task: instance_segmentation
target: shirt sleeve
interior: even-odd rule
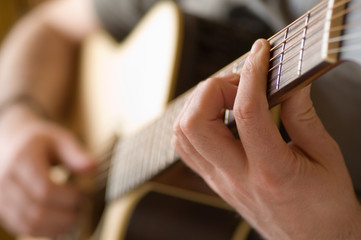
[[[116,39],[120,41],[125,37],[138,22],[146,12],[157,0],[93,0],[96,12],[104,28]]]

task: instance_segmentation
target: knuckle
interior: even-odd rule
[[[254,101],[245,98],[241,103],[236,103],[233,111],[235,119],[241,122],[246,122],[244,123],[251,122],[255,119],[257,118],[258,107]]]
[[[197,129],[196,124],[197,126],[197,121],[195,117],[194,116],[190,116],[182,119],[181,120],[179,124],[180,131],[185,135],[187,136],[191,136],[196,130]]]
[[[258,193],[262,195],[264,199],[266,199],[277,204],[282,203],[288,200],[290,196],[291,193],[292,196],[292,189],[289,189],[287,185],[288,185],[291,180],[287,180],[285,179],[281,176],[277,176],[274,174],[270,173],[266,171],[261,171],[256,178],[253,179]]]
[[[217,77],[211,77],[207,79],[203,81],[202,81],[198,84],[196,89],[195,90],[196,92],[200,92],[201,93],[207,91],[207,89],[213,89],[220,84],[220,82],[221,78]],[[197,93],[194,95],[198,95]]]

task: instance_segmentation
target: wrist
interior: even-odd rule
[[[25,94],[23,94],[15,97],[2,103],[0,103],[0,120],[5,117],[8,113],[18,113],[18,114],[22,112],[26,113],[26,115],[36,115],[41,118],[45,119],[49,118],[49,116],[44,108],[40,103],[30,96]]]
[[[12,134],[18,131],[22,131],[25,127],[32,123],[43,121],[47,118],[43,115],[30,104],[23,101],[13,101],[12,103],[8,102],[1,107],[0,112],[0,130],[1,136],[12,136]]]

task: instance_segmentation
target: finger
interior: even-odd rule
[[[187,138],[185,137],[180,128],[176,128],[174,131],[175,133],[172,138],[172,143],[175,147],[177,151],[180,155],[183,161],[192,169],[198,173],[199,173],[202,177],[205,172],[213,172],[214,167],[210,164],[204,159],[202,157],[194,148],[189,142]]]
[[[1,196],[1,203],[7,207],[1,215],[6,217],[6,221],[3,222],[4,226],[13,233],[40,236],[53,236],[54,233],[60,233],[60,230],[68,229],[75,220],[75,210],[70,211],[64,208],[57,209],[53,209],[45,204],[41,204],[33,199],[22,186],[18,179],[10,177],[3,189],[4,195]]]
[[[36,207],[31,207],[27,217],[29,222],[28,227],[25,231],[33,236],[48,237],[55,237],[61,234],[65,234],[67,232],[72,228],[74,228],[77,220],[77,211],[69,211],[62,209],[56,209],[49,207],[43,208],[39,208],[39,206],[34,206]]]
[[[199,174],[214,191],[218,193],[222,192],[223,196],[228,196],[226,189],[221,189],[226,180],[227,182],[227,178],[224,178],[224,176],[213,164],[202,157],[195,149],[189,141],[182,132],[179,132],[180,128],[175,130],[176,133],[172,139],[173,144],[176,148],[182,159],[189,167]]]
[[[268,103],[266,96],[266,87],[268,71],[270,46],[266,40],[257,40],[254,45],[243,67],[242,71],[234,108],[234,115],[237,125],[238,131],[250,164],[254,164],[261,169],[265,169],[278,171],[279,167],[284,163],[281,160],[280,156],[284,156],[288,149],[286,144],[283,140],[269,110]]]
[[[328,154],[331,156],[339,155],[341,154],[336,143],[327,132],[317,114],[312,102],[310,95],[311,85],[298,91],[281,105],[281,118],[286,130],[290,137],[293,144],[295,144],[303,150],[311,158],[318,161],[329,161],[329,159],[335,159],[334,157],[328,157],[324,154]],[[336,158],[339,159],[343,158]]]
[[[56,208],[69,209],[74,209],[78,208],[82,197],[80,193],[77,189],[64,185],[58,185],[51,181],[49,174],[49,166],[47,166],[47,157],[43,151],[43,150],[34,148],[32,154],[22,158],[18,171],[15,172],[15,176],[18,180],[24,191],[28,193],[31,198],[39,204],[42,204]]]
[[[242,147],[239,141],[235,139],[230,131],[219,116],[219,113],[226,108],[232,108],[237,89],[235,82],[238,82],[238,75],[230,75],[230,76],[208,79],[196,88],[194,96],[179,121],[179,127],[191,144],[201,156],[215,166],[220,170],[232,171],[233,170],[238,171],[243,168],[243,164],[236,156],[242,156]]]
[[[1,209],[1,215],[0,213],[2,219],[1,224],[9,231],[14,234],[23,233],[23,229],[26,227],[27,223],[25,220],[25,214],[28,209],[29,203],[31,199],[21,187],[19,183],[11,176],[9,176],[6,182],[2,187],[2,194],[0,195],[1,201],[1,205],[7,207]]]
[[[51,138],[51,142],[53,150],[55,154],[59,161],[71,170],[75,172],[75,173],[79,173],[91,171],[95,169],[96,165],[93,157],[88,154],[77,140],[70,133],[66,132],[62,129],[53,129],[53,134]]]

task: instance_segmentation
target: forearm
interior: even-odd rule
[[[49,114],[55,117],[59,115],[64,100],[66,87],[69,83],[70,71],[75,59],[75,44],[64,38],[41,22],[34,16],[27,16],[14,30],[10,35],[3,46],[0,58],[0,83],[2,87],[0,89],[0,102],[7,102],[19,95],[25,94],[30,96],[40,103]]]
[[[84,9],[84,5],[90,2],[86,0],[64,0],[45,5],[37,9],[20,21],[7,38],[0,52],[0,106],[5,104],[10,101],[19,96],[25,95],[32,98],[39,103],[45,112],[53,118],[60,118],[66,100],[69,95],[70,85],[73,78],[77,59],[77,51],[79,43],[93,30],[97,28],[92,15],[84,12],[91,11]],[[84,22],[90,22],[88,27]],[[69,13],[70,8],[73,12]]]

